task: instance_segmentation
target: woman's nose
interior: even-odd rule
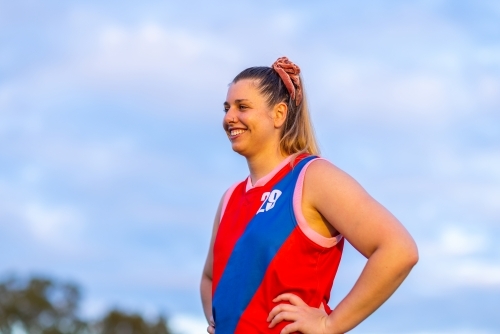
[[[224,117],[224,121],[227,123],[234,123],[236,119],[236,114],[233,108],[229,108]]]

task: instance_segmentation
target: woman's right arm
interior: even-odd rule
[[[212,286],[213,264],[213,248],[215,239],[219,225],[222,205],[223,200],[224,196],[223,196],[220,202],[215,216],[212,233],[210,245],[208,253],[204,267],[201,280],[200,289],[202,303],[205,316],[210,325],[208,329],[208,333],[215,333],[213,320],[212,315]]]

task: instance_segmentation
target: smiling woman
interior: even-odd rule
[[[212,238],[201,282],[201,295],[205,314],[209,322],[208,332],[220,334],[239,333],[343,333],[355,327],[373,312],[394,292],[417,262],[418,254],[414,241],[397,219],[375,200],[351,177],[326,160],[320,158],[304,97],[299,67],[282,56],[270,67],[255,67],[247,69],[236,76],[229,88],[224,106],[223,126],[234,150],[246,158],[250,173],[247,179],[232,186],[222,197],[215,219]],[[352,290],[332,311],[328,306],[329,296],[341,257],[345,238],[368,259],[366,266]]]
[[[274,135],[278,135],[281,153],[285,155],[289,155],[300,152],[308,152],[312,154],[320,154],[313,133],[299,75],[300,69],[283,57],[277,60],[273,67],[255,67],[247,69],[236,76],[228,92],[227,100],[224,104],[224,109],[227,115],[224,119],[223,125],[231,140],[232,139],[230,130],[247,130],[242,124],[238,124],[237,120],[242,117],[241,123],[244,123],[244,113],[229,113],[233,111],[255,110],[261,113],[260,120],[272,121],[270,110],[276,108],[277,122],[282,124],[272,124]],[[266,141],[268,145],[272,146],[272,142]]]

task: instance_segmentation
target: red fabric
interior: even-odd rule
[[[280,181],[287,173],[291,171],[291,167],[289,163],[283,168],[268,182],[263,186],[251,189],[246,193],[246,180],[240,183],[234,190],[227,204],[226,209],[219,226],[224,225],[224,228],[219,228],[214,245],[214,258],[213,273],[212,296],[215,291],[234,246],[245,230],[247,225],[255,215],[262,203],[261,198],[263,193],[271,191],[274,185]],[[296,159],[295,163],[299,162],[301,155]]]
[[[284,320],[272,329],[268,328],[267,318],[270,312],[277,304],[271,301],[279,295],[285,293],[292,293],[300,297],[307,304],[312,307],[318,307],[323,303],[328,314],[330,310],[327,304],[328,303],[332,286],[341,258],[344,242],[344,238],[332,248],[324,248],[314,243],[303,234],[301,230],[297,227],[275,257],[270,265],[262,283],[242,316],[235,332],[236,334],[257,333],[279,333],[289,322]]]
[[[328,314],[329,312],[328,303],[332,286],[340,261],[343,249],[344,239],[331,248],[322,247],[312,241],[296,226],[274,257],[267,268],[261,283],[239,320],[235,333],[239,334],[258,333],[279,333],[289,322],[284,321],[272,329],[267,328],[269,324],[266,320],[270,312],[277,304],[271,301],[279,295],[288,292],[298,296],[311,307],[319,307],[323,303]],[[269,192],[285,175],[291,171],[291,167],[289,163],[264,185],[253,188],[246,192],[246,180],[237,185],[227,204],[226,210],[222,218],[214,246],[213,289],[214,294],[235,244],[241,236],[250,220],[254,217],[262,203],[261,199],[264,192]],[[300,161],[300,156],[295,162]]]

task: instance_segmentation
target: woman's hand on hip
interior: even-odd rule
[[[279,302],[286,301],[291,304],[280,304],[274,307],[269,314],[267,321],[270,322],[269,328],[272,328],[280,322],[284,320],[293,322],[284,327],[280,334],[286,334],[296,332],[300,332],[304,334],[312,334],[327,333],[328,314],[325,312],[324,308],[316,308],[308,306],[300,297],[290,293],[284,293],[275,298],[272,302]]]
[[[213,317],[214,316],[211,316],[209,322],[209,326],[207,328],[207,332],[210,334],[215,334],[215,323]]]

